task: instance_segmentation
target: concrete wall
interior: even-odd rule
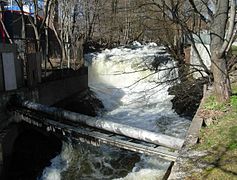
[[[10,179],[8,180],[15,179],[36,179],[43,167],[45,167],[55,155],[55,152],[59,152],[61,150],[62,144],[60,139],[51,133],[46,133],[38,128],[33,128],[23,123],[18,124],[14,124],[8,127],[8,128],[1,132],[0,137],[0,179],[3,180]]]
[[[60,80],[53,81],[41,84],[38,89],[39,89],[39,103],[45,104],[48,105],[52,105],[76,93],[86,90],[88,87],[88,75],[86,74],[84,75],[83,75],[72,77],[67,78]]]
[[[72,95],[83,91],[87,89],[88,89],[88,72],[86,68],[85,70],[78,74],[77,75],[69,76],[60,80],[49,81],[38,85],[37,87],[33,88],[21,88],[17,90],[13,91],[4,92],[4,91],[0,92],[0,132],[2,128],[7,126],[10,122],[8,120],[8,116],[6,106],[7,103],[11,97],[13,95],[17,94],[25,99],[41,103],[47,105],[52,105]]]
[[[4,76],[3,69],[2,56],[0,56],[0,93],[2,90],[3,92],[5,88],[4,83]]]
[[[34,89],[24,88],[18,89],[20,90],[5,92],[0,92],[0,130],[5,127],[10,123],[9,118],[9,116],[7,112],[6,105],[9,100],[11,96],[17,94],[25,99],[41,103],[47,105],[52,105],[72,95],[85,90],[88,88],[88,77],[87,73],[76,76],[65,78],[61,80],[52,81],[43,83],[39,85],[35,88]]]

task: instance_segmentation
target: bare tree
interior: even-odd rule
[[[145,5],[152,6],[156,6],[159,12],[163,12],[163,14],[167,19],[175,24],[179,27],[182,36],[185,34],[192,44],[195,50],[199,56],[200,62],[206,72],[209,73],[208,69],[203,62],[195,46],[194,34],[199,35],[200,31],[205,30],[203,29],[210,31],[211,36],[210,51],[209,53],[211,57],[212,62],[212,66],[211,71],[213,73],[214,81],[214,85],[217,98],[220,102],[225,102],[229,101],[231,91],[229,79],[227,69],[227,59],[226,55],[231,44],[233,40],[235,24],[236,4],[236,0],[230,0],[226,1],[218,0],[214,1],[210,0],[196,1],[198,0],[184,0],[180,1],[176,0],[170,0],[160,1],[152,0],[145,3]],[[191,18],[195,17],[195,19]]]
[[[224,102],[229,101],[231,93],[231,90],[229,78],[227,70],[227,57],[226,57],[228,49],[228,45],[231,44],[232,36],[234,36],[235,19],[236,13],[236,1],[234,0],[226,1],[222,1],[220,0],[215,3],[215,11],[216,11],[212,17],[211,28],[211,52],[212,66],[212,70],[214,78],[214,83],[216,94],[220,102]]]
[[[230,98],[231,93],[231,89],[227,67],[227,53],[235,35],[235,31],[234,30],[236,25],[235,21],[236,13],[236,0],[220,1],[222,0],[210,1],[206,0],[201,3],[193,0],[189,0],[190,6],[191,4],[192,9],[202,20],[206,22],[210,29],[211,40],[210,47],[210,53],[212,62],[211,69],[214,79],[214,84],[216,96],[219,102],[228,102]],[[206,14],[204,14],[198,6],[200,5],[206,9]]]
[[[45,0],[45,14],[41,22],[37,21],[38,15],[38,0],[32,0],[35,10],[34,16],[29,16],[28,18],[34,30],[37,42],[39,42],[43,31],[47,35],[47,27],[44,31],[45,24],[53,29],[60,45],[62,54],[61,67],[63,66],[63,61],[67,59],[67,67],[71,67],[71,59],[78,59],[79,62],[83,62],[83,43],[91,41],[98,41],[101,43],[105,42],[109,45],[115,43],[127,43],[134,40],[149,40],[159,42],[166,45],[180,64],[184,63],[183,58],[183,37],[185,36],[193,46],[199,58],[200,63],[206,73],[210,75],[213,74],[215,88],[217,97],[220,102],[225,102],[229,100],[231,93],[230,84],[227,69],[227,54],[236,33],[236,25],[235,21],[236,11],[236,0],[204,0],[200,1],[196,0],[149,0],[145,1],[139,0],[105,0],[101,1],[97,0],[87,0],[83,1],[71,0]],[[210,50],[209,54],[212,61],[211,72],[205,65],[195,45],[195,40],[194,35],[202,41],[199,33],[204,30],[209,31],[211,36]],[[18,4],[23,13],[22,0],[15,0]],[[49,19],[55,19],[57,15],[58,21]],[[37,44],[38,51],[41,44]],[[23,32],[25,26],[21,26]],[[59,11],[54,11],[56,7]],[[21,22],[24,23],[24,17]],[[53,13],[48,12],[52,10]]]

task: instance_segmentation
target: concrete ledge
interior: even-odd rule
[[[168,180],[183,180],[185,175],[180,171],[182,171],[180,167],[181,166],[183,162],[182,159],[185,154],[185,157],[188,153],[188,150],[194,145],[198,142],[200,131],[202,127],[204,119],[200,116],[201,114],[201,110],[205,101],[205,100],[209,95],[210,91],[207,92],[206,88],[208,87],[204,86],[204,95],[202,99],[198,109],[192,121],[187,133],[183,146],[179,152],[179,155],[171,170],[171,172],[168,178]]]

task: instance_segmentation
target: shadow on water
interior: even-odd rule
[[[21,132],[16,139],[13,145],[12,156],[7,159],[7,166],[5,170],[5,179],[10,180],[32,180],[36,179],[40,175],[42,171],[46,166],[50,165],[50,160],[54,157],[60,153],[61,149],[62,143],[59,139],[54,136],[50,134],[43,134],[33,129],[29,128],[22,124],[17,125],[17,127]]]

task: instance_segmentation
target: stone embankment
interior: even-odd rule
[[[190,126],[187,133],[184,144],[182,148],[179,152],[179,156],[173,166],[170,174],[168,178],[168,180],[182,180],[184,179],[193,172],[189,170],[189,161],[194,161],[202,157],[206,154],[206,152],[194,151],[193,152],[192,147],[199,141],[199,137],[200,131],[204,123],[204,119],[202,113],[202,108],[206,98],[208,97],[211,91],[212,90],[207,90],[206,84],[205,86],[204,84],[203,93],[203,97],[195,114],[193,118]],[[201,171],[202,167],[203,169],[203,164],[198,164],[195,170],[195,172]]]
[[[203,96],[203,88],[204,84],[208,81],[206,79],[202,79],[198,80],[194,79],[187,79],[187,80],[180,83],[169,88],[169,94],[175,96],[172,100],[173,108],[176,112],[178,114],[181,116],[183,116],[192,119],[194,116],[198,108],[200,103]]]

